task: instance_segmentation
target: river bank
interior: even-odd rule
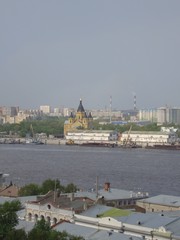
[[[0,144],[28,144],[33,142],[31,141],[27,141],[30,139],[22,138],[0,138]],[[40,142],[43,144],[55,145],[59,145],[63,144],[64,145],[66,144],[66,140],[62,139],[42,139]]]

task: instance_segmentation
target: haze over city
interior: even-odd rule
[[[50,1],[46,0],[18,1],[8,0],[0,2],[0,26],[1,32],[0,45],[1,49],[0,60],[0,82],[1,86],[0,105],[17,106],[25,108],[34,108],[46,104],[56,107],[62,106],[73,107],[77,106],[81,97],[86,108],[103,108],[109,105],[109,99],[112,95],[112,107],[119,109],[128,109],[133,108],[133,94],[137,95],[137,108],[161,107],[166,105],[173,106],[180,106],[179,98],[180,76],[180,50],[179,46],[180,40],[180,0],[151,0],[147,1],[141,0],[114,0],[110,1],[104,0],[93,1],[79,0]]]

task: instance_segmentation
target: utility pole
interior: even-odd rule
[[[96,201],[98,198],[98,175],[96,178]]]
[[[56,202],[56,193],[57,195],[56,190],[56,178],[55,180],[54,193],[54,202]]]

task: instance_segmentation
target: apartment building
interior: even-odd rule
[[[44,105],[40,106],[40,111],[45,114],[50,114],[51,110],[51,107],[48,105]]]

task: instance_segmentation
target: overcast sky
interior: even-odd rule
[[[174,0],[45,0],[0,0],[0,94],[0,106],[19,106],[23,108],[37,108],[41,105],[49,105],[53,107],[78,107],[79,99],[82,97],[84,108],[88,109],[109,107],[109,100],[112,95],[112,107],[118,109],[133,109],[133,97],[136,93],[138,108],[160,107],[166,105],[180,107],[180,0]]]

